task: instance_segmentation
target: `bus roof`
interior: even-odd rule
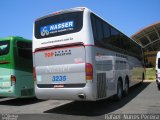
[[[69,13],[70,12],[83,11],[87,9],[88,10],[90,10],[86,7],[76,7],[74,8],[66,9],[54,12],[42,17],[36,19],[35,21],[37,21],[48,17],[60,14]]]
[[[10,40],[13,41],[15,40],[28,42],[32,42],[33,41],[19,36],[7,36],[9,37],[0,38],[0,41]]]

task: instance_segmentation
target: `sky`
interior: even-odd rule
[[[93,11],[95,13],[100,16],[125,34],[130,37],[132,35],[141,29],[148,26],[149,25],[158,22],[160,22],[160,14],[159,16],[160,8],[160,0],[0,0],[0,38],[10,36],[20,36],[28,39],[32,39],[32,34],[34,21],[38,18],[57,11],[75,7],[87,7]]]

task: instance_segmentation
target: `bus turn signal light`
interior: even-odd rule
[[[13,75],[11,75],[11,85],[15,85],[16,83],[16,77]]]
[[[88,63],[86,63],[86,80],[92,80],[93,78],[93,69],[92,64]]]

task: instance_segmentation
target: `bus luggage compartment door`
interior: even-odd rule
[[[40,87],[46,88],[51,87],[80,87],[84,86],[86,82],[85,65],[85,50],[84,46],[74,46],[70,47],[64,47],[51,49],[47,50],[39,51],[35,53],[35,68],[36,72],[37,86]]]

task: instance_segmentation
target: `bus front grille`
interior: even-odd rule
[[[98,98],[102,98],[106,97],[106,73],[97,73],[97,96]]]

